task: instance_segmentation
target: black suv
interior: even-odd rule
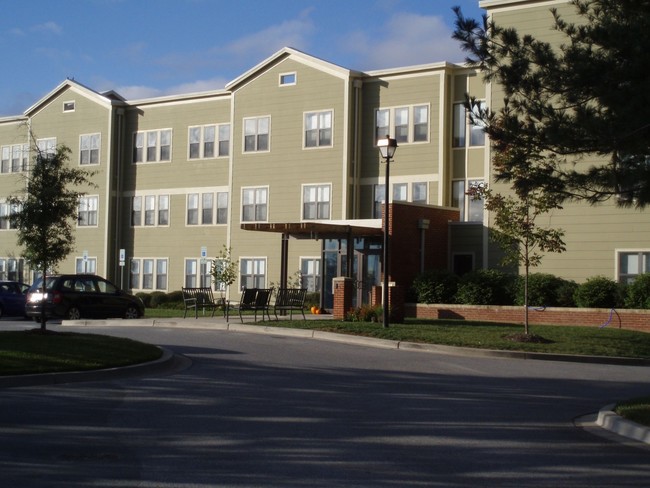
[[[112,283],[105,279],[95,275],[84,274],[47,275],[44,312],[47,318],[55,317],[76,320],[82,318],[108,318],[119,317],[129,319],[139,318],[144,315],[144,305],[141,299],[121,290]],[[27,302],[25,308],[25,314],[39,322],[43,307],[42,278],[39,278],[30,288],[27,294]]]

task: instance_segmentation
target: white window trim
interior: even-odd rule
[[[620,249],[615,249],[615,261],[614,278],[613,276],[614,281],[619,282],[621,275],[620,263],[620,259],[622,254],[642,254],[646,253],[650,254],[650,248],[632,248],[630,249],[622,248]],[[628,274],[626,272],[626,277]],[[650,259],[650,257],[647,258]]]
[[[100,200],[99,195],[84,195],[79,198],[78,204],[78,208],[82,200],[96,199],[96,219],[97,223],[90,225],[80,225],[79,210],[77,212],[77,228],[81,229],[94,228],[98,228],[99,226]]]
[[[138,193],[127,197],[129,201],[128,205],[129,209],[129,225],[131,229],[138,228],[170,227],[171,219],[171,195],[166,193],[148,193],[144,194]],[[155,221],[154,225],[145,225],[146,197],[155,197],[155,207],[154,209]],[[161,196],[166,196],[168,200],[167,212],[168,212],[167,224],[160,224],[159,219],[159,210],[160,212],[159,202]],[[135,225],[132,218],[133,214],[133,204],[134,198],[139,198],[141,199],[140,222]]]
[[[79,166],[87,167],[88,166],[97,166],[101,164],[101,148],[102,144],[101,137],[101,132],[93,132],[95,133],[80,134],[79,139]],[[91,138],[96,135],[99,136],[98,158],[97,163],[90,163],[83,164],[81,163],[82,145],[82,138],[87,137]],[[88,150],[92,152],[92,148]]]
[[[187,138],[187,161],[197,161],[229,158],[229,150],[228,154],[220,155],[219,152],[220,141],[219,136],[221,127],[226,126],[230,126],[230,123],[215,123],[211,124],[195,125],[188,126]],[[205,133],[205,127],[214,127],[215,131],[214,150],[214,155],[210,157],[205,157],[204,153]],[[199,155],[198,157],[191,157],[190,152],[190,129],[200,128]],[[228,141],[229,147],[230,150],[231,140],[229,137]]]
[[[227,216],[229,213],[229,207],[231,204],[230,196],[228,191],[220,190],[210,190],[206,191],[199,190],[188,192],[185,196],[185,201],[186,205],[185,210],[185,226],[189,228],[208,227],[220,226],[220,227],[228,225],[228,218],[225,223],[218,223],[218,195],[221,193],[227,193],[227,204],[226,208]],[[211,224],[206,224],[202,223],[203,205],[203,194],[212,194],[213,198],[212,201],[213,205],[212,209],[213,217]],[[191,224],[188,222],[189,198],[192,194],[198,195],[198,224]]]
[[[301,221],[312,222],[322,220],[331,220],[332,210],[332,183],[306,183],[301,185]],[[314,187],[318,188],[323,187],[329,187],[329,194],[330,198],[328,202],[329,204],[329,209],[328,216],[323,219],[318,218],[312,219],[306,219],[304,213],[304,191],[306,187]],[[315,202],[318,204],[319,202]],[[268,204],[267,209],[268,211]]]
[[[238,270],[238,288],[241,292],[243,286],[241,278],[242,278],[241,267],[242,263],[247,260],[251,260],[264,261],[264,271],[265,269],[264,278],[264,288],[266,288],[268,283],[268,256],[240,256],[238,260],[239,261]]]
[[[98,262],[97,256],[86,256],[86,260],[83,256],[81,257],[76,257],[75,260],[75,270],[77,269],[77,265],[80,261],[81,263],[85,262],[89,263],[94,261],[94,265],[95,271],[85,270],[82,271],[82,273],[92,274],[96,274],[97,268],[97,260]]]
[[[169,291],[169,257],[150,257],[146,256],[144,257],[133,257],[128,260],[128,282],[130,290],[136,290],[145,292],[164,291]],[[144,268],[144,260],[153,260],[153,288],[143,288]],[[158,272],[157,263],[161,260],[167,261],[167,269],[166,288],[157,288]],[[139,261],[139,267],[138,278],[139,288],[131,288],[131,261]]]
[[[280,73],[278,79],[278,83],[280,87],[295,86],[297,83],[297,73],[295,72],[283,72],[285,73]],[[294,78],[292,82],[283,83],[283,78],[287,76],[291,76],[292,74]]]
[[[334,117],[335,113],[333,108],[329,109],[303,111],[302,147],[303,150],[309,150],[330,149],[334,147]],[[314,114],[318,115],[330,112],[331,116],[331,124],[330,129],[331,133],[330,144],[324,145],[319,144],[315,146],[306,146],[306,118],[307,114]],[[320,130],[320,127],[317,129]]]
[[[241,187],[240,196],[240,223],[247,223],[260,222],[264,223],[269,221],[270,207],[270,199],[271,197],[270,186],[266,185],[259,186],[251,186]],[[243,196],[244,190],[250,190],[253,189],[267,189],[266,196],[267,194],[266,205],[266,220],[244,220],[243,217],[244,212],[243,205]]]
[[[160,164],[158,163],[166,164],[171,163],[173,159],[173,129],[170,127],[166,128],[143,130],[133,132],[132,141],[132,150],[131,154],[132,164]],[[170,141],[169,148],[170,155],[168,160],[164,160],[160,159],[160,150],[161,146],[160,141],[160,133],[170,131]],[[147,161],[147,135],[154,132],[157,133],[156,154],[156,159],[152,161]],[[135,161],[135,145],[136,137],[139,133],[144,135],[142,158],[142,161]]]
[[[377,107],[374,112],[373,131],[374,137],[376,137],[377,121],[377,115],[378,111],[389,110],[389,135],[393,138],[395,138],[395,109],[408,109],[409,116],[408,135],[407,141],[399,141],[399,145],[410,144],[427,144],[431,142],[431,127],[432,123],[431,102],[426,102],[424,103],[417,103],[405,105],[387,106]],[[427,107],[427,114],[428,118],[427,123],[427,127],[428,127],[426,140],[418,141],[414,141],[415,125],[414,109],[417,107]],[[374,144],[376,148],[377,141],[375,140]]]
[[[272,122],[272,118],[270,114],[265,115],[253,116],[248,117],[244,117],[242,123],[242,143],[241,150],[243,155],[267,153],[271,152],[271,142]],[[245,125],[247,120],[256,120],[263,119],[268,117],[268,148],[263,150],[256,149],[254,150],[246,151],[245,145],[246,143]],[[260,134],[256,132],[256,137]],[[231,135],[232,138],[232,132]]]
[[[71,113],[76,111],[76,101],[74,100],[69,100],[67,101],[63,101],[62,104],[62,112],[65,113]],[[66,106],[70,106],[68,105],[72,104],[72,108],[66,108]]]

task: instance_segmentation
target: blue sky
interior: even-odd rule
[[[450,38],[454,21],[453,6],[459,5],[466,16],[478,18],[483,14],[477,0],[90,0],[4,0],[0,21],[0,49],[3,69],[0,78],[0,116],[19,115],[68,77],[98,91],[114,90],[128,99],[133,99],[218,89],[286,45],[347,68],[369,70],[445,61],[460,62],[464,57],[457,43]]]

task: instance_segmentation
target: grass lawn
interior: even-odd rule
[[[44,335],[37,329],[33,330],[0,332],[0,375],[11,375],[92,370],[123,366],[145,362],[157,359],[162,355],[162,351],[157,347],[128,339],[92,334],[47,331]]]

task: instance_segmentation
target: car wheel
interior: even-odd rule
[[[67,312],[66,317],[68,320],[78,320],[81,318],[81,314],[79,309],[77,307],[73,306],[69,308]]]
[[[139,318],[140,315],[138,309],[134,306],[128,306],[125,313],[125,318],[128,319],[135,319]]]

